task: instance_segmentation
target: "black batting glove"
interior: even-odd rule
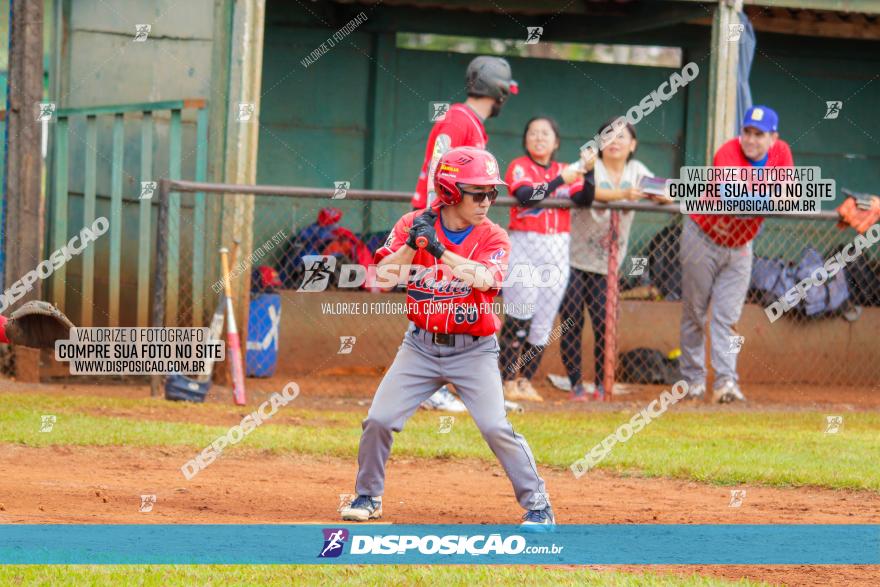
[[[416,238],[421,235],[421,234],[424,229],[423,227],[418,227],[414,225],[409,229],[408,236],[407,240],[405,244],[409,247],[415,250],[419,248],[416,243]]]
[[[434,227],[437,217],[436,212],[432,209],[428,209],[426,212],[416,217],[413,221],[406,244],[409,247],[417,250],[419,248],[416,243],[417,236],[428,236],[427,230],[434,234]]]
[[[427,252],[439,260],[447,248],[442,244],[437,236],[436,231],[431,227],[429,231],[425,231],[424,236],[428,238],[428,243],[425,249]]]
[[[419,226],[410,229],[409,236],[406,244],[416,250],[422,248],[435,257],[439,259],[442,255],[446,248],[439,240],[433,227],[429,226]],[[417,243],[423,239],[426,241],[423,247],[419,247]]]
[[[424,225],[410,227],[408,238],[406,244],[417,251],[420,248],[418,244],[419,240],[424,240],[425,242],[421,248],[425,248],[427,242],[434,238],[436,234],[433,227]]]
[[[422,214],[414,218],[412,227],[414,228],[426,226],[432,228],[436,222],[437,218],[437,214],[435,210],[430,208]]]

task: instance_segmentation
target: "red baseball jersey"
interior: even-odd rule
[[[570,209],[531,208],[515,206],[511,208],[509,230],[537,232],[543,234],[570,233]],[[521,156],[510,163],[505,178],[511,197],[518,188],[525,186],[533,187],[550,182],[560,174],[565,165],[553,160],[546,169],[528,156]],[[579,180],[568,185],[564,184],[548,195],[552,198],[566,198],[582,189],[583,181]]]
[[[469,107],[462,103],[452,104],[443,119],[436,122],[433,127],[427,143],[423,165],[419,176],[412,202],[414,208],[422,209],[427,207],[428,175],[431,162],[434,155],[436,140],[439,135],[447,135],[450,139],[449,148],[468,146],[485,149],[488,139],[482,119]]]
[[[695,214],[690,216],[710,238],[718,244],[728,247],[740,247],[752,240],[757,234],[764,219],[763,217],[738,217],[734,215],[703,215]],[[713,160],[713,166],[722,167],[750,167],[751,165],[743,152],[738,137],[728,141],[719,148]],[[765,167],[794,167],[793,157],[789,146],[785,141],[776,140],[768,152],[768,157]]]
[[[407,317],[420,328],[428,332],[439,333],[469,334],[479,336],[493,335],[496,331],[496,321],[491,307],[506,273],[510,249],[509,239],[505,230],[488,219],[476,226],[458,246],[445,237],[439,216],[434,226],[438,238],[449,251],[481,264],[491,270],[497,287],[484,292],[474,289],[453,275],[449,267],[443,266],[434,256],[422,249],[416,251],[412,264],[424,267],[407,283]],[[425,212],[421,210],[405,214],[395,225],[384,245],[377,250],[374,260],[377,264],[385,257],[404,246],[414,218]]]

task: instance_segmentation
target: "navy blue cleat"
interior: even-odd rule
[[[523,517],[523,521],[520,526],[523,531],[534,531],[538,532],[545,531],[552,531],[555,527],[555,518],[552,509],[549,505],[545,509],[533,510],[529,510]]]
[[[377,519],[382,517],[382,506],[381,497],[375,498],[368,496],[360,495],[348,506],[341,510],[343,520],[350,521],[364,522],[370,519]]]

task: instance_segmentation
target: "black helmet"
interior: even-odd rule
[[[466,86],[468,95],[492,97],[502,102],[506,100],[509,94],[518,94],[518,88],[517,83],[511,79],[511,67],[505,59],[491,56],[480,56],[473,59],[468,66],[466,74]]]

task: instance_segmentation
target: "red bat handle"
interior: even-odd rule
[[[424,248],[428,245],[428,241],[427,237],[423,236],[420,236],[416,238],[416,244],[419,249]]]

